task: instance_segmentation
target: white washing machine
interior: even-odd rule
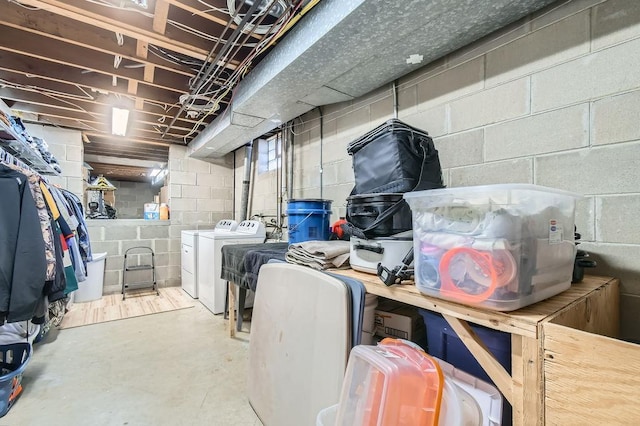
[[[216,230],[212,231],[201,231],[198,236],[198,275],[197,280],[199,301],[206,307],[215,314],[223,313],[225,309],[226,281],[220,278],[222,261],[221,251],[223,244],[247,244],[254,243],[259,244],[265,242],[266,234],[264,225],[260,221],[246,220],[241,222],[234,231],[225,230],[224,232]],[[253,300],[253,292],[247,290],[247,296],[245,307],[251,307]]]
[[[198,283],[198,236],[201,231],[195,230],[185,230],[181,232],[181,267],[182,287],[185,292],[194,298],[199,298]],[[221,220],[216,225],[213,231],[205,231],[210,232],[226,233],[234,231],[239,224],[233,220]]]

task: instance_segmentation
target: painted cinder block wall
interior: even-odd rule
[[[156,186],[152,186],[150,182],[117,181],[119,180],[109,180],[117,189],[115,195],[115,206],[118,219],[144,219],[144,203],[154,203],[154,197],[160,194],[160,188]]]
[[[577,205],[577,225],[583,241],[581,248],[588,250],[600,265],[593,273],[618,277],[622,280],[621,315],[623,337],[640,341],[640,187],[640,2],[633,0],[576,0],[557,3],[430,64],[398,81],[398,117],[405,122],[428,131],[434,138],[443,168],[445,184],[451,187],[503,183],[532,183],[577,192],[585,197]],[[320,111],[316,109],[295,120],[294,163],[294,197],[334,199],[332,221],[345,212],[345,200],[353,186],[353,173],[346,147],[349,142],[393,116],[393,93],[390,84],[354,101],[322,107],[322,140],[320,136]],[[275,199],[274,175],[255,176],[253,184],[265,199]],[[275,206],[262,205],[261,209],[275,211]],[[273,187],[273,197],[264,192]]]

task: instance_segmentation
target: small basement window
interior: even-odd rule
[[[281,167],[281,155],[282,151],[281,134],[279,133],[266,139],[260,139],[258,149],[259,153],[258,162],[258,173],[260,174],[276,170]]]

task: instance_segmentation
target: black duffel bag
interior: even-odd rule
[[[415,128],[396,119],[391,119],[349,144],[346,151],[353,157],[355,185],[347,201],[347,224],[343,227],[346,234],[368,239],[387,236],[412,229],[411,210],[402,197],[402,193],[412,191],[442,188],[442,172],[437,151],[431,138],[425,131]],[[377,195],[384,197],[384,201],[376,200],[366,197]]]
[[[391,119],[347,145],[347,153],[353,157],[353,167],[355,179],[355,186],[351,195],[375,193],[402,193],[411,191],[442,188],[442,173],[438,153],[430,136],[424,131],[408,125],[397,119]]]

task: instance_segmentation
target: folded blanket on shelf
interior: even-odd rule
[[[322,270],[332,268],[349,268],[350,244],[348,241],[307,241],[301,243],[291,244],[288,249],[285,258],[287,262],[311,267],[315,269]]]

